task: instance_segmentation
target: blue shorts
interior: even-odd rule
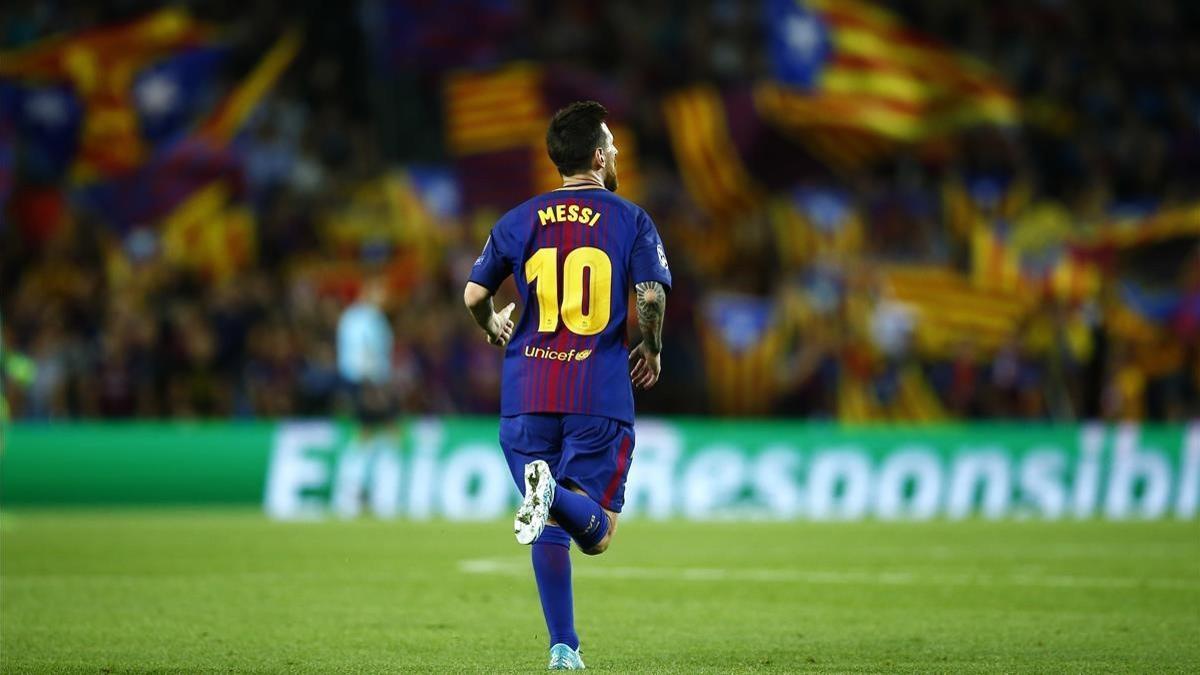
[[[561,484],[577,486],[605,509],[620,513],[624,502],[625,483],[632,457],[634,434],[632,425],[608,417],[578,414],[540,413],[501,417],[499,439],[508,465],[519,490],[524,491],[524,465],[540,458],[547,462],[556,480]]]

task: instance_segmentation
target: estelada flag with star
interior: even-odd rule
[[[856,165],[886,151],[891,144],[920,141],[980,125],[1012,125],[1019,122],[1019,108],[1013,94],[990,68],[974,58],[956,52],[907,26],[897,15],[861,0],[766,0],[765,17],[772,77],[755,85],[755,104],[760,114],[782,130],[787,130],[818,154],[841,165]]]
[[[224,186],[210,194],[224,195],[223,199],[201,199],[198,203],[209,205],[239,200],[243,195],[242,157],[236,140],[252,114],[296,57],[302,40],[298,30],[287,30],[275,41],[250,72],[212,106],[170,139],[157,145],[154,153],[148,160],[125,172],[81,187],[76,192],[76,203],[119,231],[140,225],[155,225],[206,187],[217,182]],[[188,222],[203,223],[203,218],[191,218]]]
[[[15,119],[25,165],[41,179],[56,180],[64,174],[76,184],[128,173],[148,160],[159,145],[178,136],[192,121],[191,116],[202,107],[223,55],[214,28],[177,9],[165,9],[129,22],[44,39],[26,48],[0,54],[0,78],[4,86],[5,114]]]

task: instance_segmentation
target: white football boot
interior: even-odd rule
[[[550,651],[548,670],[582,670],[587,668],[582,660],[579,650],[572,649],[566,644],[560,643],[554,645]]]
[[[514,531],[517,542],[523,545],[532,544],[540,535],[545,527],[555,495],[556,485],[547,462],[540,460],[525,464],[524,471],[525,490],[523,500],[516,513],[514,521]]]

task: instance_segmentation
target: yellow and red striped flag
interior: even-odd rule
[[[769,202],[767,216],[773,231],[777,256],[784,265],[795,268],[818,263],[846,262],[861,255],[866,241],[866,228],[860,210],[848,191],[828,186],[806,186],[790,190],[787,194],[774,196]]]
[[[756,85],[755,102],[762,117],[802,138],[811,149],[843,164],[861,161],[897,142],[916,142],[981,124],[1010,125],[1019,122],[1018,101],[995,73],[980,61],[958,53],[906,26],[899,17],[870,3],[857,0],[767,0],[768,44],[774,78]]]
[[[705,298],[696,317],[696,327],[702,351],[710,407],[716,414],[736,416],[760,416],[769,414],[780,392],[780,364],[797,327],[794,304],[761,297],[729,293],[714,293]]]
[[[449,150],[455,156],[478,154],[527,145],[545,133],[548,112],[542,96],[544,73],[540,66],[529,63],[515,63],[494,70],[484,71],[464,71],[452,74],[444,85],[446,137]]]
[[[1016,335],[1021,322],[1039,298],[1013,290],[979,288],[966,276],[951,269],[933,266],[895,266],[881,272],[881,289],[885,297],[909,306],[915,314],[915,344],[922,354],[943,355],[952,351],[960,344],[968,343],[984,354],[994,351]]]
[[[740,152],[731,135],[724,102],[719,92],[712,86],[696,86],[668,96],[663,102],[663,111],[670,139],[685,186],[701,207],[720,223],[757,210],[763,204],[765,190],[751,174],[741,159]]]
[[[560,73],[532,63],[516,62],[485,71],[465,70],[451,74],[444,84],[443,93],[446,143],[451,155],[455,157],[468,209],[483,206],[507,208],[536,193],[561,186],[561,177],[548,157],[545,141],[547,126],[557,105],[569,103],[569,99],[553,100],[548,91],[560,84]],[[633,134],[614,111],[620,102],[601,100],[611,111],[607,122],[619,152],[618,168],[621,194],[636,201],[638,197],[638,165]],[[608,98],[592,92],[591,83],[581,80],[582,84],[564,88],[579,98]]]
[[[235,200],[229,187],[224,180],[217,180],[195,191],[180,203],[176,209],[162,219],[161,232],[164,258],[173,264],[200,273],[203,277],[213,281],[226,281],[237,271],[245,268],[254,262],[257,252],[256,226],[253,211],[245,204]]]

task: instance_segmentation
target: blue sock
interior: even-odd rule
[[[559,484],[556,490],[555,497],[550,512],[556,523],[564,530],[585,550],[592,548],[602,540],[609,530],[609,520],[603,508],[589,497],[573,492]]]
[[[550,647],[561,642],[574,649],[578,649],[579,641],[574,625],[570,551],[570,537],[559,527],[547,526],[531,547],[533,568],[549,635]]]

